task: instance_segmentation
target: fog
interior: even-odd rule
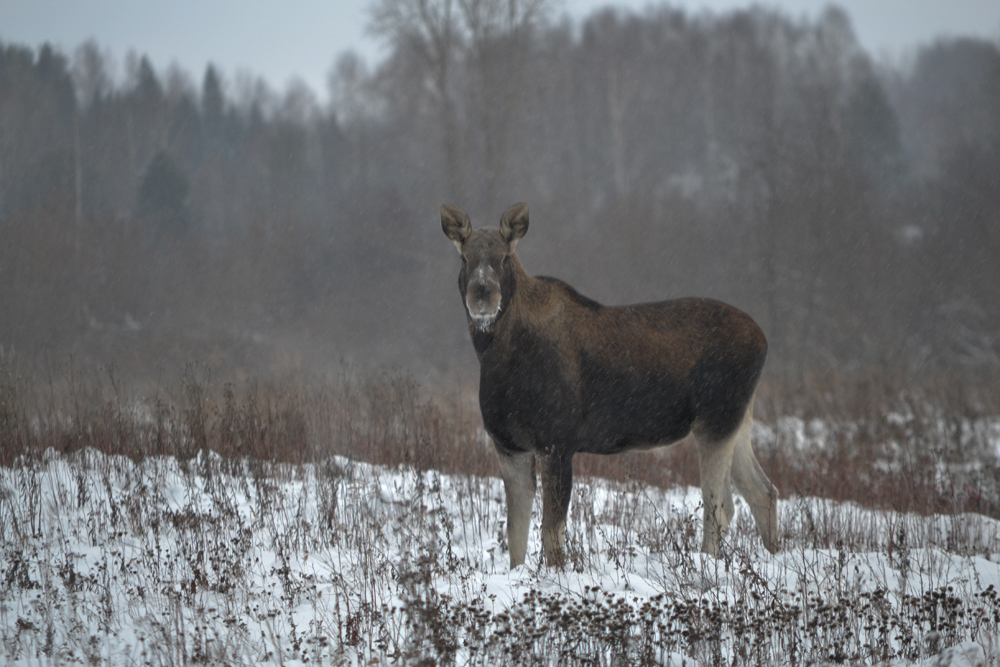
[[[407,0],[374,1],[372,27],[390,55],[376,68],[347,53],[329,71],[329,107],[303,84],[278,94],[257,78],[155,68],[142,54],[121,57],[90,41],[69,52],[15,43],[0,43],[0,347],[28,367],[72,359],[114,364],[139,378],[179,373],[187,363],[205,364],[236,377],[322,371],[346,360],[369,366],[399,366],[427,378],[476,372],[457,286],[458,256],[439,228],[438,208],[445,201],[469,210],[475,226],[496,225],[505,206],[523,200],[531,206],[531,229],[517,250],[529,272],[562,277],[588,296],[609,305],[694,295],[721,298],[752,314],[769,336],[771,372],[798,372],[818,364],[851,370],[996,371],[1000,361],[1000,47],[996,41],[956,37],[923,45],[904,63],[877,62],[858,43],[848,14],[831,8],[813,22],[760,8],[712,15],[658,7],[639,13],[601,9],[577,24],[559,18],[545,0],[469,4],[475,12],[432,0],[433,13],[415,14]]]

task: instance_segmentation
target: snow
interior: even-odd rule
[[[337,457],[321,465],[295,466],[224,460],[209,453],[187,462],[154,457],[138,462],[88,451],[65,457],[52,454],[0,470],[0,638],[5,664],[68,663],[110,664],[412,664],[428,658],[465,664],[494,664],[500,655],[510,663],[561,664],[587,655],[595,664],[615,664],[616,655],[646,656],[651,664],[787,663],[842,659],[868,664],[964,666],[998,664],[996,591],[1000,588],[1000,522],[977,515],[921,517],[866,509],[814,498],[783,498],[779,510],[784,548],[774,556],[763,550],[742,502],[720,559],[700,555],[700,493],[696,488],[660,489],[588,479],[576,479],[568,533],[569,566],[562,572],[541,565],[537,499],[526,566],[510,571],[505,544],[503,487],[500,480],[378,467]],[[823,429],[806,423],[782,428],[817,438]]]

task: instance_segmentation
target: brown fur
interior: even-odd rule
[[[768,348],[763,333],[750,317],[733,307],[711,299],[686,299],[613,307],[601,306],[559,280],[529,276],[514,253],[514,245],[528,231],[528,205],[516,204],[503,213],[500,228],[473,230],[468,215],[455,206],[442,206],[442,228],[463,255],[463,269],[458,277],[471,335],[481,365],[480,402],[485,426],[498,450],[508,501],[508,533],[512,568],[524,562],[536,467],[543,484],[542,548],[547,562],[560,564],[572,481],[571,458],[576,451],[603,454],[668,445],[694,433],[701,463],[705,521],[703,551],[715,555],[722,534],[733,515],[730,479],[747,500],[767,549],[776,550],[776,491],[756,461],[749,441],[753,396]]]

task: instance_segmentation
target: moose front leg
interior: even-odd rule
[[[531,452],[522,452],[512,453],[497,446],[501,473],[504,483],[507,506],[507,536],[510,553],[510,565],[511,569],[523,564],[526,554],[532,507],[536,487],[535,466],[535,455]]]
[[[543,510],[542,525],[542,533],[543,551],[546,564],[561,568],[564,564],[564,556],[563,549],[565,542],[566,521],[571,497],[572,479],[572,455],[551,452],[538,455],[542,487]]]

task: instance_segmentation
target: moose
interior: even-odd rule
[[[467,212],[446,203],[441,208],[442,229],[461,254],[462,266],[458,280],[473,345],[481,366],[479,398],[484,425],[496,448],[506,495],[508,543],[511,569],[525,563],[537,468],[542,484],[542,541],[545,564],[564,566],[565,524],[571,496],[573,454],[580,452],[610,455],[628,450],[645,450],[670,445],[693,433],[699,457],[704,522],[702,552],[715,556],[734,511],[731,482],[747,501],[763,544],[772,553],[777,550],[777,491],[756,460],[751,444],[753,399],[766,357],[767,343],[763,332],[747,314],[725,303],[705,298],[689,298],[623,306],[604,306],[582,295],[560,279],[529,276],[515,253],[515,244],[528,232],[528,205],[518,202],[503,212],[499,228],[473,229]]]

